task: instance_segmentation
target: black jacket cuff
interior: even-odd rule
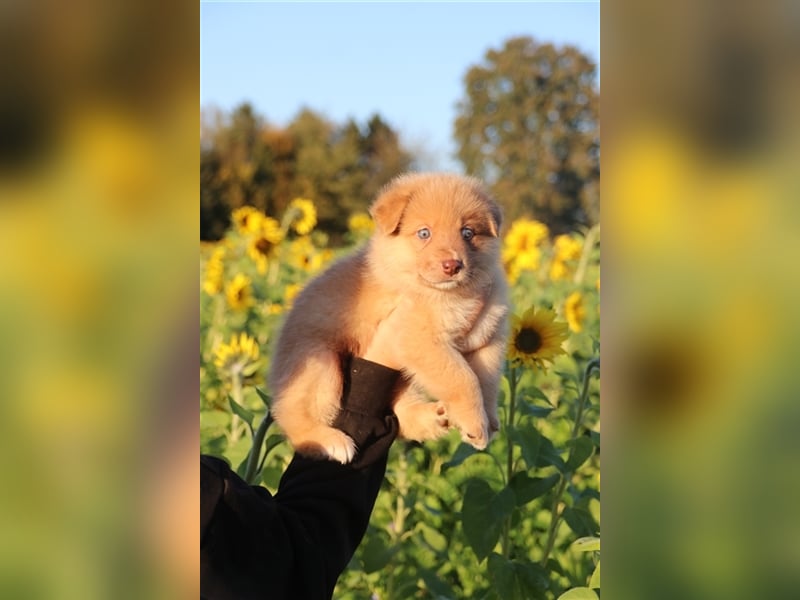
[[[387,453],[399,430],[399,424],[391,408],[396,388],[401,376],[401,372],[355,356],[346,369],[345,387],[341,402],[342,407],[332,425],[351,437],[356,444],[357,452],[355,459],[351,464],[354,468],[361,468],[370,465]]]

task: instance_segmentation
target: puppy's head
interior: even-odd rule
[[[405,276],[413,276],[417,282],[429,287],[445,290],[485,281],[487,275],[498,260],[501,211],[477,179],[450,174],[409,174],[397,178],[385,188],[371,207],[370,212],[376,224],[376,232],[373,241],[373,261],[380,261],[379,268],[389,270],[390,274],[407,280]]]

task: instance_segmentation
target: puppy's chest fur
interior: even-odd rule
[[[468,353],[476,350],[486,345],[495,335],[502,324],[508,310],[507,305],[488,291],[484,295],[471,298],[455,298],[451,301],[446,303],[441,315],[442,319],[442,330],[447,341],[462,353]]]

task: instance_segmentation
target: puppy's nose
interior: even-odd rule
[[[451,276],[456,274],[462,270],[464,265],[462,261],[457,259],[448,259],[442,262],[442,266],[443,270],[446,275]]]

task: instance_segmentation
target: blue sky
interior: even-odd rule
[[[471,3],[359,2],[315,3],[219,2],[201,1],[201,107],[215,106],[226,111],[247,100],[270,124],[285,125],[305,105],[340,123],[351,116],[362,125],[376,112],[398,131],[405,146],[423,154],[422,168],[460,170],[451,134],[458,100],[464,96],[462,78],[470,66],[481,62],[487,49],[498,48],[512,35],[531,35],[536,41],[575,45],[599,64],[599,2],[501,2]]]

